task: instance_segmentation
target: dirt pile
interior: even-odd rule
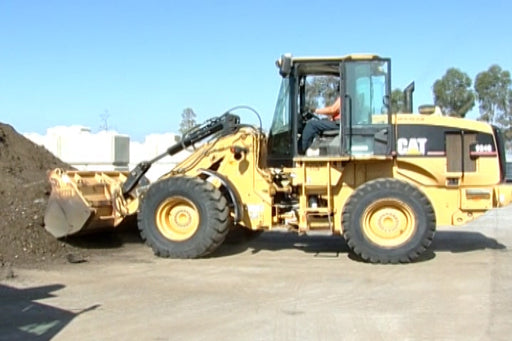
[[[69,244],[57,240],[44,229],[43,218],[49,196],[50,188],[47,178],[47,171],[57,167],[69,170],[70,166],[61,161],[43,147],[36,145],[17,132],[11,126],[0,123],[0,267],[5,264],[30,265],[60,259],[64,259],[80,250]]]

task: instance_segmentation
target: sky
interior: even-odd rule
[[[211,0],[143,0],[0,0],[0,122],[12,125],[20,133],[44,133],[52,126],[82,125],[98,131],[105,126],[140,142],[151,133],[178,132],[184,108],[193,108],[198,123],[221,114],[238,105],[249,105],[260,114],[265,129],[269,129],[281,80],[274,62],[285,52],[297,56],[344,55],[352,53],[373,53],[392,59],[392,87],[404,89],[410,82],[415,81],[414,106],[433,103],[432,86],[450,67],[456,67],[473,78],[494,64],[512,72],[512,2],[507,0],[467,1],[367,1]],[[249,110],[237,111],[243,122],[254,124],[259,122]],[[475,108],[468,117],[476,118],[479,112]]]

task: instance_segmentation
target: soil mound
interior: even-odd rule
[[[48,170],[59,167],[66,169],[72,169],[69,165],[61,161],[43,147],[35,144],[17,132],[9,125],[0,123],[0,267],[7,264],[26,265],[31,265],[58,259],[64,259],[79,250],[71,245],[55,239],[44,228],[43,218],[50,191],[50,186],[47,179]]]

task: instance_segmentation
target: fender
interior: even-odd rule
[[[218,179],[221,183],[227,190],[234,208],[234,223],[237,223],[241,221],[243,217],[242,215],[244,210],[243,209],[242,201],[235,187],[229,179],[223,175],[215,171],[206,169],[198,169],[199,174],[204,174],[214,178]]]

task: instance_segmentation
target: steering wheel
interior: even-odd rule
[[[305,122],[312,119],[320,119],[315,113],[310,110],[306,110],[308,111],[301,112],[301,116],[303,121]]]
[[[316,115],[315,115],[313,111],[309,110],[303,110],[305,111],[301,111],[298,116],[299,120],[298,121],[298,130],[301,134],[306,124],[309,120],[319,120],[320,118]]]

